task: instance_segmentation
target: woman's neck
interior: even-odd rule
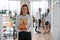
[[[28,14],[23,14],[21,15],[26,16]]]

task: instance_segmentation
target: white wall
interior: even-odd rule
[[[0,0],[0,10],[4,9],[8,9],[8,0]]]
[[[3,40],[3,30],[2,32],[3,28],[3,16],[4,15],[0,14],[0,40]]]
[[[57,16],[57,20],[58,18],[57,22],[58,30],[58,40],[60,40],[60,0],[58,0],[58,6],[57,4],[58,8],[57,6],[58,11],[57,14],[58,12]]]
[[[52,0],[51,10],[52,16],[52,30],[51,30],[53,34],[54,40],[60,40],[60,30],[59,32],[60,28],[60,20],[59,15],[60,17],[60,10],[59,12],[60,8],[60,0]]]
[[[30,4],[29,0],[20,0],[20,5],[22,6],[24,4],[28,4],[26,5],[30,6]]]

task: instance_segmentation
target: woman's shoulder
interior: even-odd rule
[[[32,17],[32,16],[27,14],[28,19],[31,19]]]
[[[28,14],[25,16],[24,16],[25,19],[25,17],[31,18],[32,18],[32,15],[28,15]],[[23,16],[22,15],[18,15],[15,17],[20,18],[18,17],[23,17]]]
[[[28,17],[33,17],[31,15],[27,14]]]

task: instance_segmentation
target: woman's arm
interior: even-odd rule
[[[30,19],[29,30],[31,31],[33,27],[33,19],[31,15]]]

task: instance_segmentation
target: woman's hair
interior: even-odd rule
[[[51,12],[49,11],[51,10],[47,9],[47,13]]]
[[[41,7],[40,9],[39,7],[39,11],[42,11]]]
[[[47,13],[45,13],[45,17],[49,14],[50,10],[51,9],[47,9]]]
[[[27,7],[27,11],[28,9],[27,14],[31,14],[29,13],[29,9],[27,5],[28,4],[23,4],[21,8],[20,15],[22,15],[22,9],[23,7]]]

